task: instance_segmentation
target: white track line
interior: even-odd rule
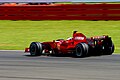
[[[24,50],[0,50],[1,51],[13,51],[24,52]]]

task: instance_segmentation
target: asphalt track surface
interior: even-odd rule
[[[85,58],[81,58],[63,57],[58,57],[44,56],[32,57],[28,55],[30,54],[26,54],[22,51],[0,51],[0,80],[120,80],[120,55],[116,55],[98,56],[94,56]]]

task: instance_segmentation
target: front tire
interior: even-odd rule
[[[31,56],[40,56],[41,55],[43,50],[42,49],[42,44],[39,42],[32,42],[30,45],[30,52]]]

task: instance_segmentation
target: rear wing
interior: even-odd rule
[[[95,36],[91,37],[91,39],[96,40],[103,40],[108,38],[112,38],[107,35],[102,35],[104,36]]]

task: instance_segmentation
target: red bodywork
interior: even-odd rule
[[[75,33],[73,36],[73,38],[70,38],[66,40],[61,39],[57,40],[53,40],[52,42],[44,42],[41,44],[49,44],[50,45],[52,49],[57,51],[57,53],[64,53],[62,54],[71,53],[73,52],[74,49],[75,51],[75,47],[77,44],[82,42],[87,43],[87,41],[86,36],[81,33]]]

